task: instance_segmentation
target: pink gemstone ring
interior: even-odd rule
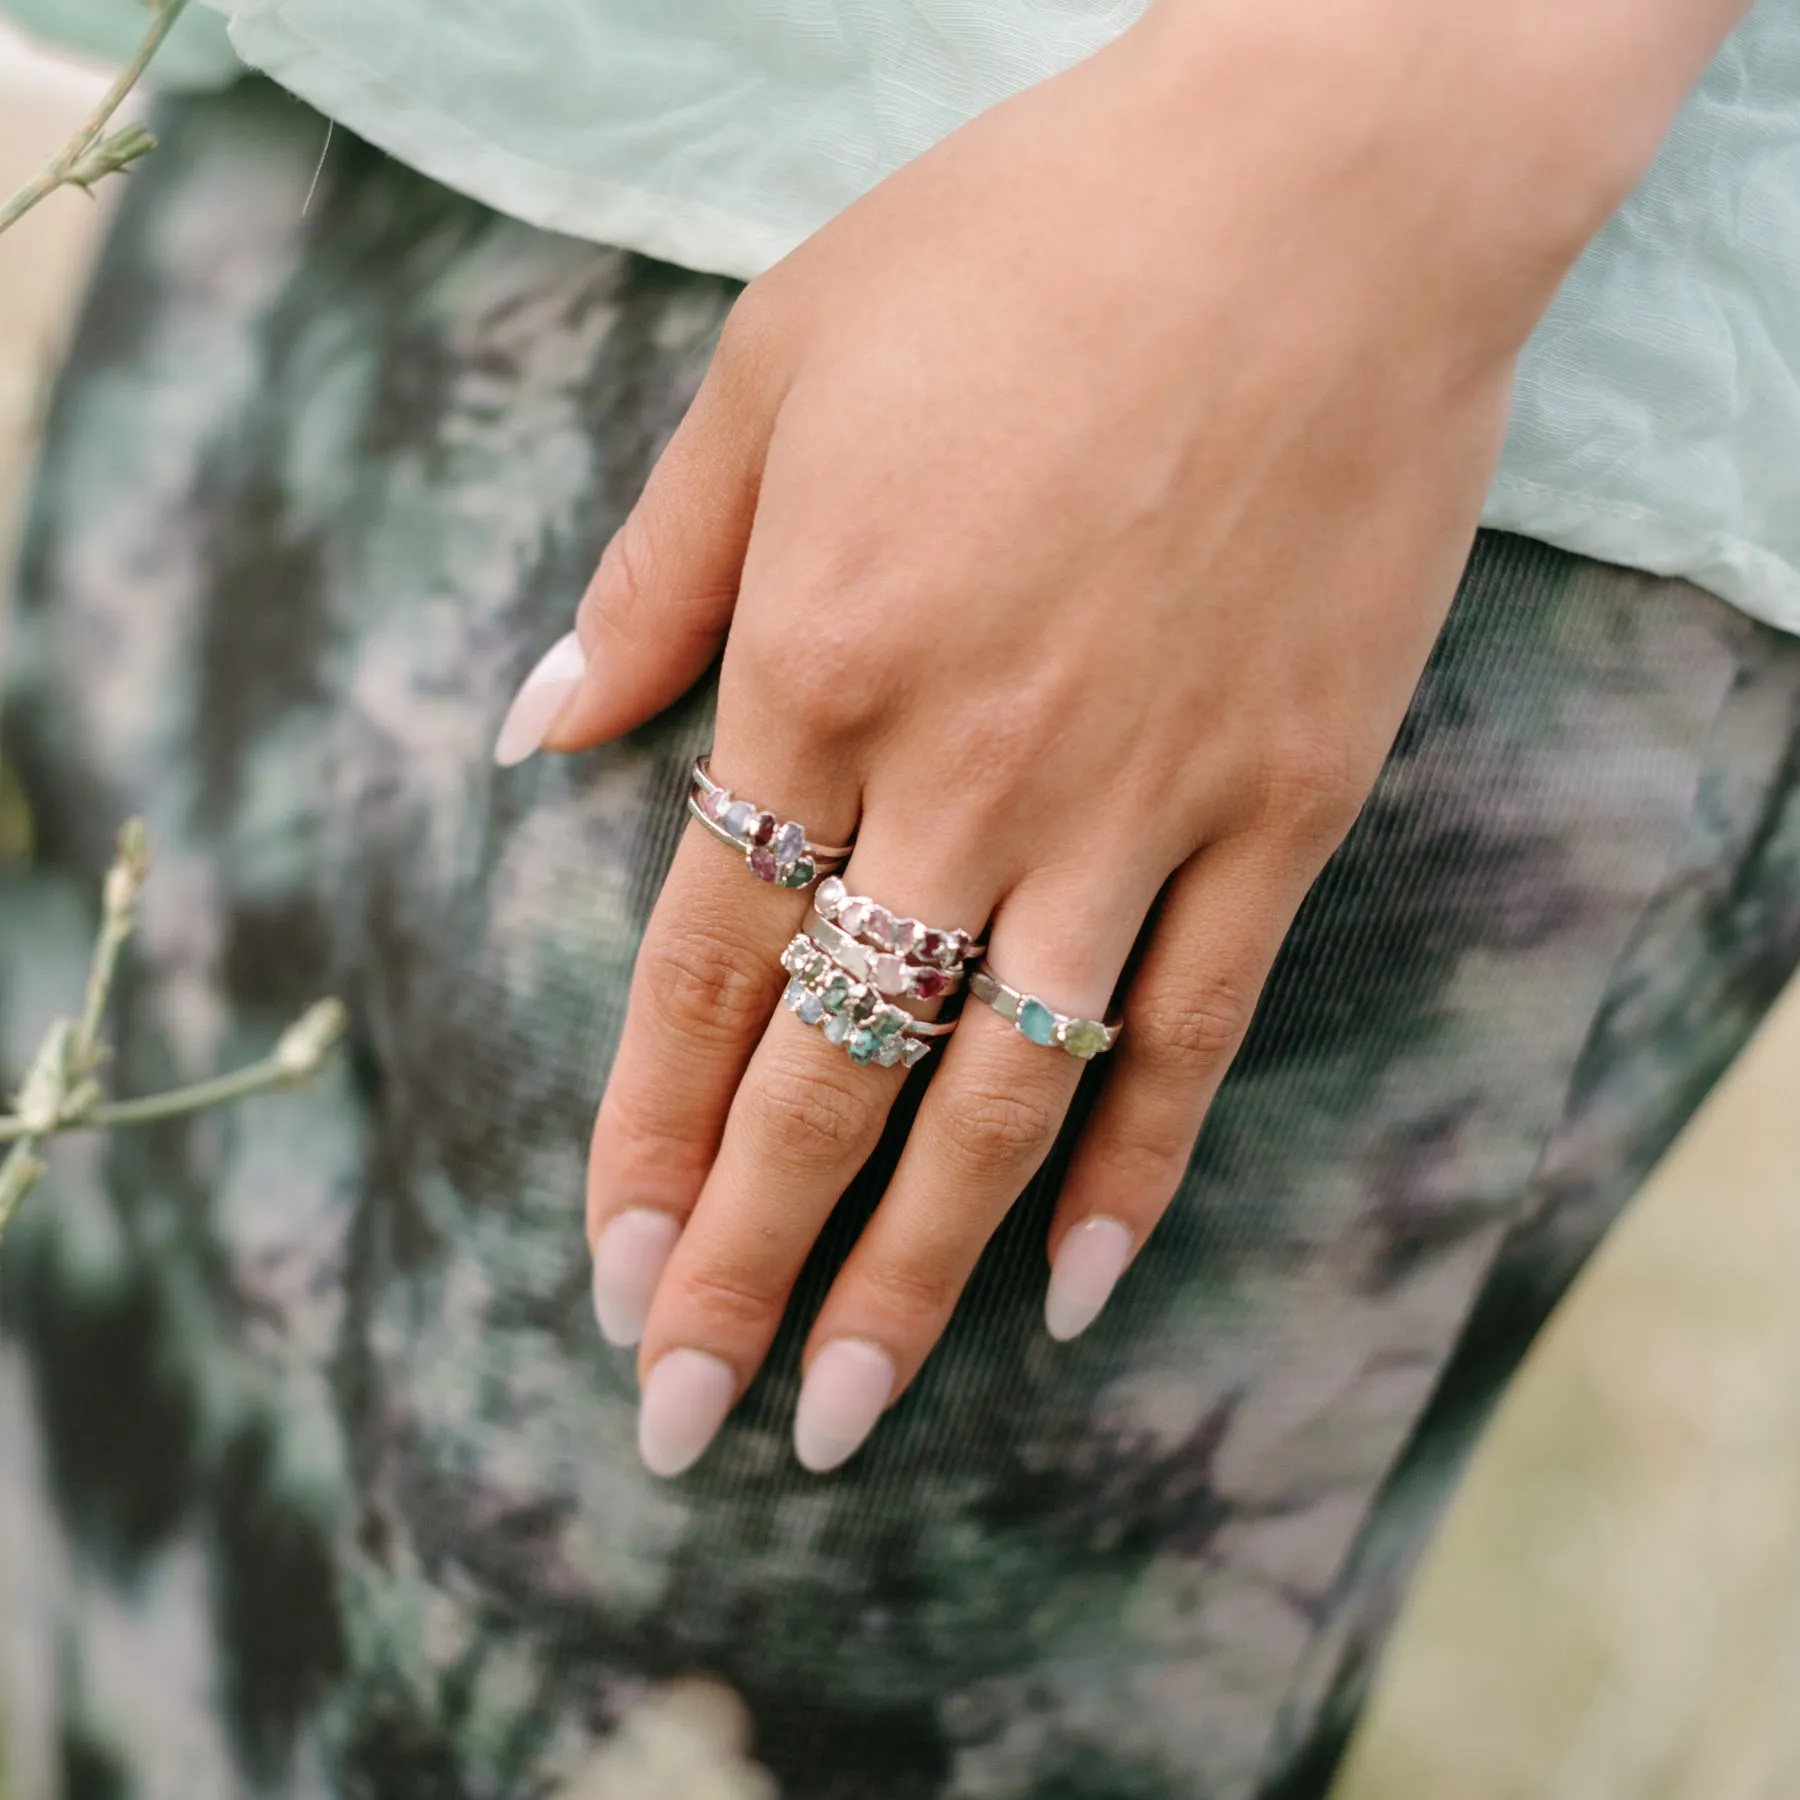
[[[743,852],[747,866],[758,879],[791,889],[803,889],[844,865],[851,847],[820,846],[808,840],[800,823],[782,820],[715,783],[710,776],[708,758],[700,757],[693,766],[687,806],[690,815],[719,840]]]
[[[938,998],[960,984],[964,964],[982,953],[985,947],[961,930],[931,928],[912,918],[901,917],[867,897],[851,895],[836,875],[821,883],[814,900],[817,918],[859,947],[865,947],[876,957],[907,966],[913,985],[884,991],[904,992],[922,999]]]
[[[892,951],[882,951],[849,935],[843,928],[816,911],[806,927],[811,940],[841,968],[888,997],[931,1001],[952,995],[962,987],[966,975],[960,964],[952,968],[920,963]]]

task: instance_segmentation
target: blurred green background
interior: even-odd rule
[[[1671,1155],[1537,1348],[1493,1428],[1420,1582],[1370,1716],[1339,1785],[1338,1800],[1787,1800],[1800,1794],[1800,1312],[1800,994],[1793,994]],[[0,242],[0,567],[4,567],[31,442],[76,290],[107,209],[65,193]],[[100,83],[30,55],[0,33],[0,190],[8,190],[62,140]],[[0,859],[6,854],[7,810],[0,790]]]

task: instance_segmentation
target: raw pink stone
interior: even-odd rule
[[[894,946],[894,917],[888,910],[879,906],[874,906],[870,910],[866,923],[866,934],[876,945],[885,950],[892,950]]]
[[[872,904],[865,898],[853,896],[846,900],[839,911],[836,922],[843,931],[853,937],[860,936],[868,919]]]
[[[896,919],[893,928],[893,950],[902,957],[911,956],[925,928],[918,921],[910,919]]]
[[[871,978],[878,989],[885,995],[900,995],[907,991],[907,968],[902,958],[894,954],[881,954],[871,959]]]
[[[935,963],[941,959],[945,944],[945,935],[938,931],[927,929],[922,933],[918,948],[918,953],[924,961]]]
[[[751,849],[748,858],[750,869],[757,878],[766,882],[774,882],[778,875],[778,866],[775,856],[766,846],[759,845]]]
[[[912,971],[911,984],[912,994],[921,999],[935,999],[952,991],[955,985],[955,977],[948,972],[932,968],[919,968]]]
[[[709,818],[717,822],[721,822],[726,811],[732,803],[732,797],[728,790],[719,787],[705,797],[704,810]]]

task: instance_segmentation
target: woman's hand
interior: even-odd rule
[[[702,390],[584,598],[577,632],[514,710],[505,750],[585,748],[638,724],[697,679],[726,638],[713,765],[717,779],[825,843],[857,841],[846,884],[903,914],[988,935],[992,971],[1067,1013],[1104,1017],[1134,941],[1149,938],[1051,1229],[1048,1325],[1061,1338],[1085,1328],[1169,1201],[1297,905],[1369,792],[1455,589],[1501,438],[1512,359],[1566,266],[1647,157],[1709,39],[1606,117],[1545,89],[1566,73],[1541,34],[1436,0],[1167,4],[1102,54],[987,114],[887,181],[745,291]],[[662,1474],[697,1459],[764,1357],[808,1249],[879,1136],[904,1074],[861,1065],[779,1008],[782,949],[806,918],[810,896],[761,884],[695,825],[682,844],[642,948],[623,1039],[594,1133],[587,1205],[600,1316],[614,1342],[641,1341],[643,1455]],[[971,1000],[931,1079],[894,1180],[813,1324],[796,1430],[801,1461],[820,1470],[847,1458],[930,1353],[984,1244],[1051,1147],[1081,1069]]]

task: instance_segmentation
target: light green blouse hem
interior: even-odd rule
[[[535,161],[478,136],[452,116],[423,105],[418,97],[302,37],[273,12],[259,11],[233,20],[230,38],[243,60],[393,157],[454,189],[535,226],[631,250],[684,267],[748,280],[788,253],[806,234],[785,233],[731,211]]]
[[[1800,570],[1774,550],[1739,537],[1691,529],[1649,508],[1573,495],[1503,469],[1491,486],[1481,517],[1482,525],[1526,536],[1596,559],[1660,575],[1682,577],[1767,624],[1786,632],[1800,633]]]

